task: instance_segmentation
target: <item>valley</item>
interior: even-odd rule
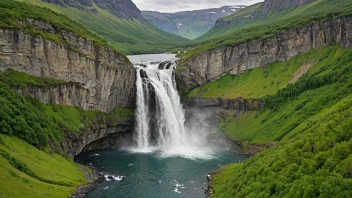
[[[352,107],[352,2],[345,0],[267,0],[249,5],[220,5],[216,8],[170,13],[159,11],[145,11],[130,0],[1,0],[0,6],[0,197],[196,197],[352,197]]]

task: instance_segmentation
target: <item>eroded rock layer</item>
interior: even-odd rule
[[[285,61],[299,54],[307,52],[312,49],[333,44],[338,44],[346,48],[352,48],[352,17],[345,17],[335,19],[331,21],[321,21],[287,30],[273,37],[262,40],[256,40],[231,47],[225,47],[203,52],[191,58],[177,70],[176,77],[180,90],[189,90],[202,85],[208,82],[217,80],[227,74],[240,74],[247,70],[258,67],[263,67],[270,63],[281,61]]]
[[[48,77],[62,80],[76,84],[54,87],[49,90],[30,88],[24,91],[35,96],[42,101],[46,101],[49,103],[78,106],[86,110],[98,110],[106,112],[110,112],[116,107],[134,107],[135,103],[135,70],[127,58],[107,47],[96,45],[91,40],[77,36],[76,34],[66,31],[58,31],[49,24],[39,21],[28,19],[32,26],[39,30],[54,34],[61,34],[68,46],[62,45],[38,35],[32,35],[16,29],[8,29],[0,28],[0,57],[3,61],[1,72],[9,68],[36,76],[41,77]],[[55,97],[48,93],[56,93]]]

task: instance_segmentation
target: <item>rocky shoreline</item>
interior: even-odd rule
[[[89,173],[86,172],[85,175],[89,182],[87,183],[89,184],[82,185],[77,188],[75,193],[70,196],[70,198],[83,198],[87,196],[87,195],[95,186],[103,181],[104,181],[104,176],[102,173],[92,166],[89,165],[88,167],[93,171]]]

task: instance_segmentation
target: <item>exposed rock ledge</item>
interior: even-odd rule
[[[115,121],[111,120],[104,124],[100,121],[99,121],[86,129],[83,133],[76,133],[66,132],[66,136],[65,140],[61,143],[60,148],[56,148],[56,146],[52,144],[51,145],[52,148],[57,149],[73,157],[79,154],[84,151],[95,150],[114,149],[118,149],[129,144],[133,142],[133,138],[134,120],[122,121]]]
[[[110,112],[116,107],[134,107],[135,103],[135,70],[127,58],[106,47],[94,45],[93,41],[80,37],[74,33],[63,30],[57,30],[49,24],[38,20],[27,19],[27,22],[37,29],[52,34],[62,35],[63,39],[70,45],[67,47],[56,43],[39,35],[32,35],[16,29],[12,29],[0,28],[0,57],[5,63],[1,65],[0,72],[9,68],[36,76],[41,77],[48,77],[76,83],[81,86],[61,87],[56,87],[51,92],[55,92],[55,90],[68,91],[78,91],[82,97],[70,100],[63,100],[63,104],[68,105],[76,105],[86,110],[98,110],[106,112]],[[37,90],[36,94],[44,93],[44,90]],[[66,99],[70,94],[64,93]],[[20,25],[27,25],[21,21]]]
[[[317,48],[335,43],[347,48],[352,48],[352,17],[343,17],[328,21],[321,21],[287,30],[273,37],[262,40],[255,40],[248,43],[242,44],[232,47],[225,47],[203,52],[191,58],[183,65],[176,70],[176,78],[180,90],[185,90],[185,88],[194,88],[202,85],[208,82],[217,80],[227,74],[239,74],[249,69],[266,66],[267,64],[280,61],[285,61],[301,53],[305,53],[312,49]]]
[[[264,104],[263,103],[263,102],[258,99],[250,99],[240,98],[232,99],[212,98],[201,98],[197,97],[195,98],[188,98],[183,100],[183,103],[187,106],[208,108],[213,107],[215,107],[228,110],[235,110],[239,112],[244,112],[258,110],[262,108]]]

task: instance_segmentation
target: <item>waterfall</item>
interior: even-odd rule
[[[207,113],[203,113],[189,109],[187,112],[187,125],[185,126],[186,117],[185,112],[180,101],[180,97],[176,88],[176,84],[174,71],[177,66],[175,59],[175,55],[167,54],[156,54],[152,55],[142,55],[128,56],[133,63],[136,69],[136,88],[137,96],[135,116],[136,118],[134,136],[135,145],[127,149],[133,152],[141,152],[145,153],[158,152],[161,157],[166,157],[179,156],[191,159],[211,159],[213,154],[213,149],[207,138],[210,131],[209,122]],[[165,65],[159,63],[167,61]]]
[[[135,141],[138,148],[143,149],[151,146],[155,146],[163,148],[184,145],[188,143],[186,138],[185,119],[185,113],[180,102],[180,97],[177,91],[173,71],[176,67],[175,61],[172,61],[164,68],[159,69],[159,63],[149,63],[146,65],[135,65],[137,78],[136,84],[137,88],[136,130],[135,135]]]

